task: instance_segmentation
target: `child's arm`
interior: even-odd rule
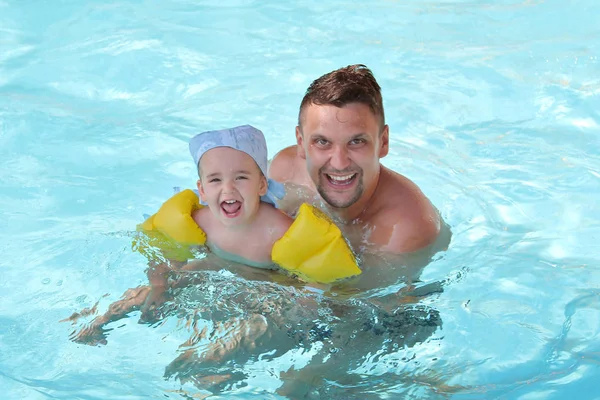
[[[125,291],[120,300],[116,301],[109,305],[108,310],[103,314],[93,319],[91,323],[78,332],[73,334],[71,338],[73,341],[89,345],[106,344],[106,332],[105,325],[123,318],[133,311],[140,310],[142,311],[141,321],[148,322],[156,319],[152,312],[167,300],[166,292],[169,288],[168,279],[168,274],[172,271],[172,267],[179,268],[185,263],[174,261],[166,262],[151,262],[147,272],[149,281],[149,285],[142,285]],[[75,321],[78,319],[79,314],[75,314],[68,320]]]
[[[150,259],[147,274],[149,281],[149,285],[127,290],[119,300],[110,305],[106,313],[94,319],[89,326],[74,335],[73,340],[91,344],[106,343],[103,326],[110,322],[115,321],[138,309],[142,310],[142,320],[151,320],[155,318],[152,314],[166,299],[169,287],[168,275],[174,269],[181,268],[192,255],[189,250],[188,245],[204,244],[206,236],[202,230],[198,227],[191,216],[192,211],[201,208],[196,195],[190,189],[176,194],[161,206],[158,212],[145,220],[137,229],[144,233],[143,238],[134,240],[133,247]],[[157,247],[168,261],[157,261],[154,252]],[[67,320],[75,321],[79,318],[80,314],[75,314]],[[169,233],[166,238],[161,232],[166,229]],[[183,261],[172,261],[176,258]]]
[[[150,259],[149,266],[147,273],[151,289],[142,307],[142,320],[152,320],[151,312],[164,303],[166,294],[169,288],[168,277],[173,270],[179,270],[186,264],[187,260],[194,257],[191,251],[192,246],[204,245],[206,241],[206,235],[200,227],[195,215],[204,207],[199,204],[198,196],[192,190],[185,190],[175,194],[162,205],[158,212],[148,218],[138,226],[138,230],[144,233],[144,240],[137,244],[136,248]],[[147,253],[146,248],[148,244],[154,249],[159,248],[163,256],[169,260],[166,262],[156,262],[151,251]]]
[[[143,285],[136,288],[128,289],[123,295],[121,299],[111,304],[106,313],[93,319],[90,324],[85,327],[78,332],[74,332],[70,338],[76,342],[89,345],[106,344],[106,334],[107,330],[103,327],[109,323],[120,319],[124,317],[132,311],[139,309],[146,299],[150,290],[149,286]],[[77,321],[76,313],[68,320]]]

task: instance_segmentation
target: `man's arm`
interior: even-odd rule
[[[429,210],[422,210],[420,214],[417,212],[409,214],[405,214],[392,225],[390,231],[389,239],[386,243],[382,243],[381,251],[398,254],[415,252],[434,244],[440,232],[441,224],[440,218],[436,210],[432,208]]]
[[[376,237],[370,236],[369,241],[374,250],[361,254],[363,268],[366,267],[360,282],[359,286],[365,288],[381,287],[401,280],[408,285],[418,281],[423,270],[432,260],[433,256],[439,252],[447,249],[450,242],[451,232],[448,226],[439,217],[440,225],[440,230],[434,229],[431,224],[423,224],[425,233],[414,229],[404,229],[401,219],[395,225],[391,224],[386,227],[379,227],[372,232]],[[409,224],[414,225],[414,221]]]
[[[443,223],[438,212],[416,184],[406,177],[385,169],[382,175],[381,185],[384,189],[379,195],[379,199],[384,199],[381,207],[369,224],[374,227],[370,241],[379,246],[382,251],[395,254],[402,254],[415,252],[432,246],[438,240]]]

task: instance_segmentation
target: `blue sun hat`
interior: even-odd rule
[[[245,125],[232,128],[214,131],[209,131],[201,133],[195,136],[190,140],[189,145],[190,152],[197,167],[202,156],[209,150],[219,147],[229,147],[243,152],[252,157],[265,177],[267,177],[268,155],[266,141],[261,131],[249,125]],[[277,208],[277,200],[282,199],[285,194],[285,190],[282,184],[271,179],[267,179],[268,185],[267,193],[261,197],[261,201],[271,204]]]

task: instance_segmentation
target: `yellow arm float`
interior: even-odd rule
[[[338,227],[321,211],[314,207],[307,204],[302,204],[292,225],[280,240],[274,244],[272,251],[272,260],[282,268],[297,275],[305,281],[327,283],[357,275],[361,273],[353,253],[344,239]]]
[[[161,250],[165,258],[180,261],[186,261],[194,256],[189,248],[194,245],[203,245],[206,241],[206,235],[196,223],[192,217],[192,212],[203,207],[199,202],[198,196],[191,190],[187,189],[174,195],[161,206],[157,213],[151,216],[145,221],[137,226],[137,230],[143,232],[146,237],[145,243],[134,242],[134,247],[146,256],[152,248]]]

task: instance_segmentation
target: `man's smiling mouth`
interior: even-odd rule
[[[356,173],[351,173],[353,174],[341,175],[335,175],[325,174],[329,183],[332,185],[337,186],[346,186],[352,184],[358,174]]]

